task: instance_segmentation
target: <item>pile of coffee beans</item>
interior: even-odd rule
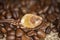
[[[52,30],[54,32],[58,32],[58,36],[60,37],[60,16],[59,12],[60,14],[59,10],[60,11],[58,7],[57,1],[55,0],[0,0],[0,39],[3,39],[5,36],[6,40],[44,40],[44,39],[48,33],[49,34]],[[31,28],[32,27],[28,28],[24,27],[25,26],[21,24],[21,19],[23,18],[24,19],[23,16],[27,15],[25,14],[30,14],[38,16],[42,18],[43,19],[39,21],[42,21],[40,25],[37,25],[37,27]],[[29,21],[30,20],[29,18],[29,16],[24,18],[26,18],[26,19],[25,23],[26,21],[26,25],[30,25],[28,24],[27,23],[27,22],[31,22]],[[33,22],[37,21],[33,19],[32,22]],[[29,20],[28,21],[27,19],[29,19]],[[39,20],[38,18],[37,20]],[[22,21],[24,22],[24,20]]]

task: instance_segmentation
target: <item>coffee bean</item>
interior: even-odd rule
[[[16,32],[16,37],[22,37],[20,36],[24,35],[24,33],[21,29],[17,29]]]
[[[36,36],[33,36],[33,39],[36,40],[40,40],[40,38]]]
[[[0,39],[3,39],[4,38],[4,34],[2,33],[0,33]]]
[[[21,38],[17,38],[16,36],[16,40],[21,40]]]
[[[27,33],[28,36],[32,36],[37,35],[35,31],[31,31]]]
[[[51,28],[49,27],[47,27],[45,32],[48,34],[51,32]]]
[[[26,35],[23,35],[22,38],[22,40],[33,40],[31,38]]]
[[[38,30],[37,33],[38,37],[41,38],[45,38],[46,36],[45,32],[41,30]]]

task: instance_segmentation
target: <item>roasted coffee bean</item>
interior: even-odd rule
[[[6,15],[7,20],[8,19],[11,19],[12,17],[12,15],[9,11]]]
[[[60,38],[60,33],[58,33],[58,37]]]
[[[13,13],[13,17],[14,19],[18,19],[19,17],[19,13],[15,11]],[[17,9],[16,8],[16,10],[17,10]]]
[[[33,36],[38,34],[34,31],[31,31],[26,34],[29,36]]]
[[[38,30],[37,33],[38,37],[41,38],[45,38],[46,36],[45,32],[41,30]]]
[[[57,31],[60,32],[60,26],[57,26]]]
[[[12,30],[8,32],[7,31],[7,35],[6,40],[15,40],[15,32],[16,31]]]
[[[36,40],[40,40],[40,38],[36,36],[33,36],[33,39]]]
[[[1,31],[0,29],[0,39],[3,39],[4,35]]]
[[[58,32],[60,33],[60,18],[58,21],[57,27],[56,27]]]
[[[49,34],[50,33],[52,29],[49,27],[47,27],[45,31],[45,33]]]
[[[57,8],[55,8],[55,10],[58,14],[59,13],[59,9]]]
[[[16,37],[22,37],[20,36],[24,35],[24,33],[21,29],[17,29],[16,32]]]
[[[0,2],[0,10],[3,9],[4,9],[4,3]]]
[[[5,34],[7,32],[5,28],[3,27],[5,27],[4,24],[1,23],[0,26],[0,31]]]
[[[57,18],[53,23],[53,26],[54,24],[56,28],[57,27],[59,22],[59,20]]]
[[[12,31],[9,31],[7,35],[11,35],[14,36],[15,34],[15,30],[10,30]]]
[[[16,40],[21,40],[21,38],[17,38],[16,36]]]
[[[40,0],[41,4],[40,2],[41,7],[44,7],[44,4],[45,0]]]
[[[21,7],[21,9],[24,15],[25,14],[26,14],[28,10],[27,8],[23,7]]]
[[[36,10],[40,10],[38,11],[42,10],[42,9],[38,3],[36,3],[30,7],[30,11],[32,12],[36,11],[39,12]]]
[[[51,22],[53,22],[57,19],[56,18],[54,15],[50,14],[47,16],[47,20]]]
[[[44,13],[48,11],[47,10],[49,9],[49,6],[46,6],[43,10],[42,12]]]
[[[0,19],[4,19],[5,17],[0,14]]]
[[[4,35],[3,33],[0,33],[0,39],[3,39]]]
[[[46,21],[42,22],[42,23],[39,27],[41,28],[39,29],[45,30],[49,25],[50,27],[50,22],[44,22]]]
[[[8,31],[4,28],[1,28],[2,33],[6,34],[5,33]]]
[[[6,39],[7,40],[15,40],[15,36],[9,35],[11,36],[7,36]]]
[[[57,1],[55,0],[50,1],[52,2],[52,5],[56,7],[57,5]]]
[[[10,28],[14,29],[15,31],[17,28],[17,26],[12,24],[10,24]]]
[[[55,7],[51,6],[48,11],[48,14],[50,14],[54,12],[54,8]]]
[[[52,32],[56,33],[57,31],[55,27],[54,29],[53,27]]]
[[[45,4],[45,5],[49,5],[47,6],[51,5],[51,0],[44,0],[46,1]]]
[[[12,30],[13,29],[9,26],[11,25],[8,25],[4,28],[8,31]]]
[[[32,38],[28,37],[30,36],[24,35],[22,36],[22,40],[32,40]]]
[[[27,9],[28,9],[36,3],[36,0],[27,0],[26,3],[26,5]]]

